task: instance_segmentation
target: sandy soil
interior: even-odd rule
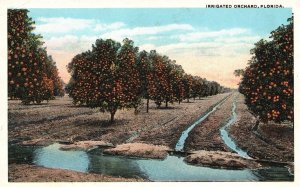
[[[9,126],[9,130],[11,129],[20,128],[25,126],[29,124],[34,124],[45,123],[56,120],[57,121],[64,118],[79,115],[83,115],[83,114],[87,115],[99,112],[95,109],[91,109],[84,107],[77,107],[72,104],[72,99],[66,96],[64,97],[58,97],[54,100],[50,100],[49,103],[43,103],[39,105],[22,105],[19,100],[8,100],[9,105],[8,110],[8,123],[14,125]]]
[[[261,124],[256,135],[251,129],[254,125],[256,121],[254,117],[250,113],[247,109],[246,105],[244,104],[244,100],[243,95],[239,94],[237,101],[237,112],[238,118],[236,122],[230,127],[229,131],[230,135],[234,138],[240,148],[248,151],[249,155],[254,158],[270,160],[281,162],[294,162],[294,132],[292,124],[288,123],[278,124],[270,122],[269,124]]]
[[[9,172],[8,174],[9,182],[142,182],[146,180],[142,179],[137,179],[129,178],[131,179],[125,178],[108,176],[100,174],[84,173],[74,171],[59,169],[51,169],[32,165],[24,164],[10,164],[9,167]]]
[[[190,155],[185,158],[185,161],[191,164],[202,165],[217,166],[225,168],[233,168],[237,169],[248,168],[252,168],[252,169],[261,167],[261,165],[255,161],[251,159],[246,159],[239,156],[239,154],[220,151],[196,151]]]
[[[168,153],[169,150],[170,152],[170,148],[163,146],[149,144],[141,143],[129,143],[125,144],[122,144],[118,145],[114,148],[106,149],[105,148],[104,153],[109,154],[116,155],[120,155],[136,157],[151,158],[159,159],[163,159],[167,157]]]
[[[113,144],[102,141],[78,141],[80,142],[76,142],[72,144],[67,145],[63,145],[59,148],[62,150],[85,150],[85,151],[93,149],[99,147],[111,147],[115,146]]]
[[[215,151],[230,151],[230,150],[224,143],[220,135],[220,131],[219,130],[224,123],[230,116],[231,114],[232,104],[234,100],[236,94],[232,94],[222,105],[219,106],[217,110],[206,118],[201,124],[196,126],[190,133],[189,136],[186,141],[185,148],[186,151],[204,150]]]

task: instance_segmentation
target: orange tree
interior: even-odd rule
[[[149,90],[153,90],[155,85],[154,83],[153,68],[153,64],[150,62],[152,62],[149,57],[149,53],[144,50],[140,52],[139,51],[138,58],[136,64],[137,68],[139,72],[140,87],[139,92],[140,97],[146,99],[146,111],[148,114],[149,108],[149,104],[150,96],[149,92],[152,92]]]
[[[123,45],[110,39],[106,40],[98,39],[92,49],[92,50],[75,56],[72,61],[68,66],[72,76],[72,84],[69,88],[70,93],[69,94],[73,99],[74,103],[81,103],[93,108],[99,108],[103,112],[108,111],[111,115],[111,122],[113,122],[115,113],[118,109],[125,108],[135,107],[139,102],[138,92],[140,83],[139,81],[138,72],[136,68],[136,60],[137,48],[133,46],[133,41],[126,39],[123,41]]]
[[[39,104],[44,100],[48,100],[53,98],[53,94],[54,84],[52,79],[47,75],[46,64],[49,57],[48,56],[46,50],[42,46],[41,36],[33,34],[32,32],[34,28],[32,19],[27,14],[29,10],[21,9],[9,9],[8,12],[8,97],[21,99],[22,103],[27,104],[31,103],[31,102]]]
[[[140,85],[140,81],[139,72],[137,68],[137,62],[138,48],[134,46],[134,42],[126,37],[123,41],[123,44],[120,49],[117,56],[117,61],[115,65],[116,75],[116,82],[120,84],[116,88],[116,98],[120,100],[116,102],[120,108],[125,107],[130,108],[132,107],[136,109],[141,103],[141,98],[139,94],[141,83]]]
[[[191,95],[195,101],[196,96],[197,98],[198,96],[200,100],[201,94],[201,92],[204,87],[203,86],[203,81],[201,77],[195,76],[193,78],[192,88]]]
[[[174,97],[174,101],[176,101],[180,104],[182,101],[184,97],[184,90],[183,79],[184,71],[181,66],[174,63],[173,66],[171,73],[172,79],[172,89]]]
[[[29,45],[27,45],[31,39],[30,33],[33,29],[33,22],[27,15],[28,10],[21,10],[9,9],[8,12],[8,18],[7,16],[8,22],[8,93],[9,97],[14,98],[20,98],[25,90],[26,89],[24,85],[27,77],[28,63],[25,63],[28,61],[28,57],[32,56],[32,53],[29,53]]]
[[[183,77],[182,81],[184,86],[184,99],[187,99],[187,102],[189,102],[189,99],[191,96],[193,84],[193,76],[188,74],[185,74]]]
[[[149,57],[153,66],[153,68],[152,75],[148,77],[152,79],[153,80],[148,83],[150,83],[149,88],[150,86],[149,92],[150,98],[155,101],[157,107],[160,107],[162,102],[166,102],[166,107],[168,102],[172,102],[172,86],[171,86],[169,74],[170,74],[171,68],[168,63],[169,63],[169,59],[165,56],[158,54],[155,50],[151,50],[153,51],[150,51]]]
[[[71,78],[68,84],[68,88],[69,96],[72,97],[73,101],[74,104],[78,104],[82,105],[87,103],[88,93],[89,90],[92,90],[92,86],[95,85],[91,83],[92,80],[95,81],[95,84],[98,84],[99,80],[95,77],[96,76],[92,77],[91,70],[93,67],[97,72],[96,68],[101,69],[101,65],[93,64],[92,59],[92,55],[91,51],[88,51],[83,53],[76,55],[68,65],[68,70],[71,75]],[[96,89],[98,88],[93,88]]]
[[[199,97],[204,97],[208,96],[208,81],[204,78],[202,81],[202,87],[199,94],[201,96]]]
[[[169,59],[167,56],[163,56],[164,61],[165,65],[165,72],[164,72],[167,83],[167,87],[166,87],[164,100],[166,109],[168,107],[168,103],[172,103],[177,100],[176,94],[177,96],[179,95],[174,93],[178,90],[180,91],[181,90],[180,85],[181,87],[181,83],[179,81],[179,77],[177,77],[175,67],[176,69],[176,61]]]
[[[60,78],[58,70],[56,66],[56,62],[54,61],[53,60],[51,56],[48,56],[48,58],[46,62],[46,68],[47,76],[53,81],[54,91],[53,89],[54,96],[64,96],[65,92],[63,86],[64,83],[62,79]]]
[[[200,95],[203,97],[205,97],[213,95],[213,93],[214,91],[213,92],[214,87],[213,89],[213,84],[212,82],[205,79],[203,79],[203,83],[202,88]]]
[[[293,84],[294,86],[293,73],[294,54],[293,37],[293,18],[290,18],[287,25],[283,25],[271,32],[270,41],[261,40],[255,44],[255,48],[251,50],[253,56],[248,66],[243,73],[243,77],[240,83],[239,89],[242,94],[244,94],[246,103],[248,107],[258,119],[255,128],[257,128],[260,120],[264,122],[270,121],[281,122],[285,120],[293,121],[294,117],[293,113],[294,107],[293,99],[294,95]]]
[[[221,92],[221,88],[220,84],[214,81],[213,81],[211,82],[210,83],[210,94],[208,95],[215,95]]]

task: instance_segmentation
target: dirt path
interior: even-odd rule
[[[196,126],[191,132],[188,137],[186,141],[185,147],[184,149],[189,152],[198,150],[217,151],[230,151],[230,150],[224,143],[221,137],[220,136],[220,129],[226,120],[230,117],[231,113],[232,104],[234,100],[236,94],[232,94],[222,105],[219,106],[217,110],[206,118],[201,124]]]
[[[243,95],[239,94],[237,101],[237,121],[230,127],[229,133],[233,138],[236,142],[238,146],[242,148],[243,150],[247,150],[249,155],[254,158],[264,159],[268,160],[292,162],[294,161],[294,132],[293,127],[291,123],[286,123],[278,124],[270,122],[267,124],[261,124],[256,134],[251,130],[254,125],[256,121],[254,116],[248,111],[247,107],[244,103],[244,99]]]

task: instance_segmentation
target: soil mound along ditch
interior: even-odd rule
[[[211,114],[215,111],[216,111],[218,107],[224,103],[232,94],[230,94],[222,100],[217,103],[213,106],[208,109],[207,112],[205,112],[203,116],[202,114],[198,120],[197,120],[190,126],[184,131],[182,133],[175,147],[175,151],[180,152],[182,152],[183,151],[185,142],[188,137],[190,132],[192,131],[195,126],[199,125]]]

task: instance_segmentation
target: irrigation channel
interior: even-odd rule
[[[189,127],[184,131],[183,130],[182,134],[179,139],[175,147],[175,151],[183,151],[185,142],[188,137],[189,133],[198,125],[199,125],[212,113],[217,110],[217,109],[220,105],[226,101],[230,95],[228,96],[219,102],[205,113],[204,115],[197,120]]]
[[[235,96],[232,109],[232,113],[229,119],[226,123],[225,126],[224,124],[220,130],[220,133],[223,140],[228,147],[242,157],[246,158],[250,158],[250,156],[243,150],[238,147],[234,141],[229,135],[228,131],[225,129],[227,128],[235,122],[237,118],[236,107],[236,98]]]
[[[103,154],[103,148],[99,148],[88,151],[64,151],[59,149],[61,144],[55,143],[46,147],[38,146],[9,145],[9,163],[27,163],[50,168],[56,168],[67,169],[82,172],[98,173],[115,176],[119,176],[131,178],[139,177],[155,181],[293,181],[294,177],[289,172],[287,167],[274,165],[255,170],[247,169],[238,170],[208,167],[189,165],[183,161],[184,157],[171,152],[165,160],[135,158],[123,156],[113,156]],[[240,150],[228,135],[226,128],[236,120],[236,105],[234,101],[232,111],[232,115],[229,121],[220,129],[223,139],[227,145],[242,156],[247,157],[247,154]],[[184,143],[190,131],[197,125],[201,125],[201,122],[219,107],[224,101],[224,99],[202,116],[185,131],[182,134],[176,146],[175,150],[182,150],[184,147]]]

